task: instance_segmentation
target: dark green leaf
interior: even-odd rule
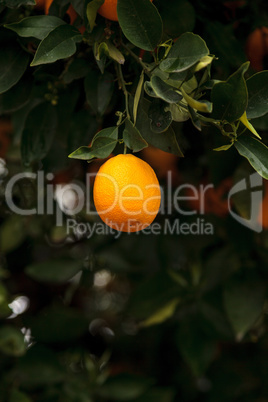
[[[90,67],[88,63],[85,59],[81,58],[75,58],[69,66],[67,71],[66,72],[63,77],[65,83],[69,84],[70,83],[74,80],[78,79],[83,78],[90,72]]]
[[[153,387],[153,388],[145,392],[146,393],[142,395],[134,402],[174,402],[175,400],[175,389],[164,387]]]
[[[153,91],[155,92],[158,97],[165,101],[169,103],[178,103],[182,98],[182,96],[175,91],[174,88],[167,84],[160,78],[159,77],[154,75],[151,79],[151,83]]]
[[[32,401],[25,393],[20,391],[16,389],[13,389],[11,392],[9,402],[30,402]]]
[[[97,71],[92,71],[86,76],[84,84],[87,100],[89,104],[96,114],[100,115],[104,114],[111,100],[113,94],[114,86],[114,79],[113,75],[107,72],[101,74]]]
[[[166,272],[158,272],[152,276],[147,280],[141,283],[131,295],[129,303],[128,310],[129,314],[133,315],[140,320],[144,320],[153,315],[165,305],[174,301],[174,298],[178,298],[178,293],[180,289],[178,285],[174,282]]]
[[[53,30],[57,27],[66,23],[61,19],[53,16],[43,15],[39,16],[34,16],[25,18],[18,22],[13,23],[5,25],[5,27],[14,31],[21,37],[34,37],[38,39],[42,40]]]
[[[79,260],[75,261],[69,260],[71,261],[61,260],[48,260],[48,261],[37,263],[32,264],[27,266],[25,270],[26,275],[39,282],[58,283],[64,283],[66,282],[79,272],[82,268],[81,264]]]
[[[224,82],[216,83],[213,87],[211,96],[213,105],[213,111],[211,117],[215,119],[228,121],[230,124],[241,117],[245,111],[247,107],[248,97],[246,84],[245,80],[244,75],[247,70],[249,66],[249,62],[246,62],[233,74]]]
[[[161,14],[163,21],[164,27],[164,31],[169,35],[174,38],[178,37],[182,34],[186,32],[192,32],[194,28],[195,22],[195,10],[189,1],[185,0],[170,0],[167,2],[161,2]]]
[[[77,309],[60,306],[54,306],[52,307],[48,307],[39,313],[37,317],[31,318],[31,323],[30,323],[33,335],[39,342],[68,342],[78,338],[88,331],[88,319]]]
[[[113,126],[113,127],[106,128],[99,131],[94,137],[92,141],[92,145],[93,145],[96,139],[100,137],[104,138],[104,137],[116,140],[118,139],[118,128],[117,126]]]
[[[191,67],[199,61],[205,56],[209,55],[209,50],[206,45],[203,39],[199,36],[188,32],[181,35],[176,42],[172,47],[168,54],[167,58],[163,60],[160,64],[160,68],[164,71],[171,72],[179,72],[187,69]]]
[[[36,4],[35,0],[4,0],[3,3],[5,5],[8,7],[13,8],[17,8],[23,5],[30,6],[34,6]]]
[[[149,117],[144,110],[140,107],[138,114],[136,125],[142,136],[148,143],[166,152],[172,153],[181,157],[183,157],[183,154],[178,144],[175,133],[172,127],[170,125],[164,133],[158,134],[152,131]]]
[[[148,96],[149,95],[151,97],[157,98],[158,97],[156,93],[154,91],[152,87],[152,85],[150,81],[145,81],[144,85],[144,89]]]
[[[163,132],[166,131],[172,122],[172,116],[170,112],[170,111],[164,109],[168,106],[165,102],[164,102],[158,99],[155,99],[151,104],[149,110],[148,115],[151,122],[151,128],[153,132],[158,133],[158,134]]]
[[[244,135],[245,136],[240,136],[234,144],[239,153],[244,157],[248,159],[249,162],[253,167],[263,178],[268,179],[268,149],[263,143],[256,139],[250,136]]]
[[[95,158],[105,158],[109,156],[115,147],[117,143],[117,141],[112,138],[102,137],[98,137],[94,142],[91,147],[82,146],[68,156],[71,158],[85,160],[89,160]]]
[[[33,162],[38,161],[44,158],[49,150],[51,146],[56,130],[57,124],[57,116],[56,112],[55,107],[48,103],[42,103],[37,106],[31,110],[26,120],[24,129],[22,134],[21,149],[21,154],[24,165],[29,166]]]
[[[14,86],[20,79],[24,73],[28,65],[29,59],[29,55],[16,44],[11,45],[13,46],[5,47],[1,47],[0,52],[0,94],[8,90]]]
[[[96,15],[97,17],[97,12],[100,7],[104,2],[104,0],[93,0],[89,2],[88,1],[86,12],[88,22],[89,26],[89,30],[91,33],[95,25]]]
[[[203,328],[202,324],[196,315],[190,321],[190,317],[183,320],[185,321],[180,323],[179,328],[177,335],[177,344],[181,354],[190,367],[193,372],[195,376],[199,377],[205,373],[212,361],[215,355],[216,349],[216,344],[213,340],[208,337]]]
[[[133,152],[137,152],[148,146],[148,144],[142,137],[139,131],[128,118],[125,123],[125,128],[123,132],[123,140],[127,147],[133,150]]]
[[[109,377],[99,390],[98,393],[103,397],[111,399],[117,401],[123,401],[134,400],[145,392],[152,384],[151,380],[136,376],[122,373],[113,377]]]
[[[133,117],[134,125],[135,125],[137,117],[138,106],[139,104],[143,89],[144,79],[144,71],[142,70],[138,84],[136,90],[134,98],[133,109]]]
[[[8,217],[2,224],[0,230],[0,246],[2,253],[7,253],[15,249],[21,245],[25,239],[27,234],[24,229],[25,222],[22,216],[15,214]]]
[[[0,95],[0,114],[3,114],[17,111],[23,107],[29,102],[32,88],[32,84],[33,84],[31,80],[21,80],[14,86],[8,91]]]
[[[153,51],[154,49],[160,41],[162,36],[162,20],[155,6],[148,0],[118,0],[117,8],[119,23],[127,39],[136,46],[144,50]]]
[[[268,71],[263,71],[256,74],[249,78],[246,82],[248,90],[248,99],[247,116],[249,119],[253,118],[257,118],[262,116],[268,113]]]
[[[31,63],[31,66],[36,66],[42,64],[52,63],[60,59],[68,58],[73,55],[76,51],[76,42],[82,40],[82,36],[78,30],[72,26],[67,24],[65,25],[61,25],[56,28],[49,33],[41,42],[38,47],[33,60]]]
[[[124,64],[125,60],[124,56],[123,55],[119,50],[118,48],[114,46],[110,40],[105,40],[107,41],[103,42],[103,51],[107,56],[113,60],[114,60],[120,64]]]
[[[42,386],[49,387],[53,384],[56,384],[63,381],[66,374],[64,369],[58,361],[56,354],[48,348],[44,347],[37,343],[33,345],[27,352],[27,354],[20,359],[14,371],[14,373],[19,383],[28,388],[34,388]],[[53,326],[51,326],[50,330],[53,330]]]
[[[241,340],[248,330],[253,326],[257,319],[261,316],[265,299],[265,286],[261,279],[254,275],[251,277],[245,278],[238,276],[233,278],[225,285],[224,292],[224,303],[226,312],[233,329],[238,340]]]
[[[9,325],[5,325],[0,328],[0,351],[5,354],[11,356],[23,356],[26,351],[26,345],[24,341],[24,337],[21,331],[17,328]]]

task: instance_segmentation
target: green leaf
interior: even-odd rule
[[[237,340],[241,340],[244,336],[252,327],[258,318],[262,314],[265,298],[265,287],[261,279],[254,275],[245,278],[238,276],[232,278],[225,286],[223,296],[225,310],[236,336]]]
[[[172,47],[168,54],[167,58],[163,60],[160,64],[161,70],[169,72],[179,72],[188,69],[193,66],[197,63],[204,57],[209,55],[209,50],[206,45],[203,39],[199,36],[188,32],[181,35],[176,42]]]
[[[118,48],[113,45],[109,39],[102,43],[106,45],[103,48],[104,53],[110,58],[120,64],[124,64],[125,60],[124,56],[123,55],[118,49]]]
[[[240,136],[234,144],[239,154],[246,158],[252,166],[263,178],[268,179],[268,147],[258,140],[252,137],[244,135],[245,136]]]
[[[172,127],[170,125],[165,132],[160,135],[156,135],[156,133],[151,130],[151,126],[150,121],[148,117],[144,111],[139,112],[139,117],[140,117],[137,121],[136,125],[145,140],[150,144],[166,152],[174,154],[183,158],[183,154],[181,150],[177,141],[175,133]]]
[[[233,145],[233,143],[229,143],[231,144],[227,144],[213,149],[215,150],[213,151],[226,151],[232,147]]]
[[[181,91],[182,93],[184,98],[187,102],[192,108],[201,112],[210,113],[212,112],[212,103],[207,101],[200,101],[190,97],[184,90],[182,86]]]
[[[10,113],[18,110],[25,106],[30,100],[31,92],[33,84],[32,80],[28,79],[22,79],[15,85],[9,90],[0,95],[0,114]]]
[[[29,321],[33,336],[36,338],[37,342],[61,342],[59,343],[69,342],[78,338],[88,332],[88,319],[79,310],[65,306],[60,306],[55,305],[44,308],[46,309],[40,311],[37,317],[31,317]]]
[[[9,402],[30,402],[32,401],[25,393],[20,391],[16,389],[13,389],[11,392],[9,400]]]
[[[152,85],[150,81],[145,81],[144,85],[144,89],[147,95],[154,98],[158,98],[158,96],[155,92],[152,87]]]
[[[247,116],[249,119],[253,118],[257,118],[265,115],[268,111],[268,71],[263,71],[258,73],[257,73],[250,77],[246,82],[248,90],[248,97]]]
[[[89,160],[95,158],[105,158],[109,156],[115,147],[118,141],[111,138],[103,137],[98,137],[94,142],[91,147],[82,146],[68,156],[71,158],[85,160]]]
[[[123,132],[123,140],[127,147],[133,150],[133,152],[137,152],[148,146],[148,144],[142,137],[139,131],[128,118],[125,123],[125,128]]]
[[[104,0],[92,0],[87,4],[86,13],[89,26],[89,30],[91,33],[95,25],[96,15],[97,17],[97,12],[100,7],[104,2]]]
[[[13,23],[4,25],[5,27],[14,31],[21,37],[33,37],[42,40],[53,30],[57,27],[61,25],[67,24],[61,19],[57,17],[53,16],[43,15],[38,16],[34,16],[25,18],[18,22]]]
[[[194,28],[195,22],[195,10],[193,6],[189,1],[185,0],[169,0],[169,1],[161,3],[161,16],[163,20],[164,28],[165,33],[174,38],[178,37],[182,34],[186,32],[192,32]]]
[[[172,120],[178,122],[183,122],[188,120],[190,116],[189,115],[189,111],[179,105],[174,104],[170,104],[166,109],[166,110],[170,111],[172,116]]]
[[[120,25],[124,34],[129,41],[136,46],[144,50],[153,51],[154,49],[160,41],[162,36],[162,20],[155,6],[148,0],[118,0],[117,6],[117,10],[119,22]]]
[[[0,328],[0,351],[5,354],[10,356],[14,356],[16,357],[24,355],[26,351],[26,345],[24,341],[24,337],[21,331],[17,328],[9,325],[5,325]]]
[[[111,127],[103,129],[96,133],[94,137],[93,136],[92,145],[93,145],[96,139],[100,137],[104,138],[104,137],[116,140],[118,139],[118,127],[116,126],[112,126],[114,127]]]
[[[107,72],[101,74],[97,71],[91,71],[86,77],[84,82],[84,86],[87,99],[89,104],[96,114],[102,116],[105,112],[111,100],[113,94],[114,88],[114,79],[113,75]]]
[[[148,112],[148,116],[150,120],[150,123],[152,131],[156,133],[162,133],[167,130],[170,125],[172,122],[172,117],[170,111],[166,110],[166,106],[169,106],[166,103],[158,99],[156,99],[152,101]]]
[[[133,114],[134,126],[136,123],[137,114],[139,102],[140,100],[143,87],[144,79],[144,71],[142,70],[138,84],[136,90],[134,98],[133,109]]]
[[[68,70],[64,73],[63,78],[64,81],[67,85],[77,79],[84,78],[90,71],[90,66],[88,62],[85,59],[81,58],[75,58],[72,62],[68,67]]]
[[[174,402],[175,400],[175,395],[176,393],[175,389],[166,387],[153,387],[147,391],[137,399],[136,400],[135,402]]]
[[[56,132],[57,122],[57,116],[55,107],[48,103],[42,103],[32,109],[27,117],[22,135],[21,146],[21,152],[22,160],[25,166],[29,166],[33,162],[38,161],[44,158],[47,154],[52,144],[53,139]]]
[[[40,43],[35,54],[33,61],[31,62],[31,66],[36,66],[38,65],[52,63],[60,59],[64,59],[69,57],[73,55],[76,51],[76,42],[82,40],[82,36],[78,30],[72,26],[67,24],[65,25],[61,25],[56,28],[47,35]]]
[[[174,281],[165,271],[161,271],[151,276],[145,281],[139,284],[139,285],[131,295],[129,300],[128,313],[134,316],[137,320],[145,321],[149,317],[153,316],[156,312],[161,310],[165,306],[174,303],[174,299],[178,299],[178,292],[180,291],[180,287]]]
[[[167,84],[160,78],[159,77],[154,75],[151,79],[151,85],[153,90],[157,96],[168,103],[178,103],[182,98],[182,97],[179,93],[174,90],[174,88]]]
[[[239,120],[243,123],[245,127],[253,133],[257,138],[261,139],[261,138],[255,129],[252,125],[248,120],[246,112],[246,110],[242,116],[241,116]]]
[[[55,352],[48,348],[35,343],[28,350],[26,355],[19,359],[18,363],[14,369],[14,376],[19,379],[21,385],[32,390],[33,388],[48,387],[50,388],[52,384],[56,384],[64,380],[65,373],[63,368],[59,362],[55,353]],[[51,327],[50,330],[54,330]]]
[[[180,323],[178,332],[177,333],[177,342],[178,348],[180,352],[184,359],[190,367],[193,373],[196,377],[200,377],[205,373],[212,361],[215,355],[216,349],[216,344],[206,333],[203,327],[202,322],[198,316],[191,316],[184,319],[184,321]]]
[[[66,282],[79,272],[82,268],[81,262],[78,259],[77,261],[59,260],[53,259],[55,260],[50,260],[29,265],[25,269],[26,275],[39,282],[58,283],[64,283]]]
[[[29,55],[15,43],[14,43],[8,47],[4,46],[1,46],[0,53],[0,94],[7,91],[15,85],[20,79],[26,70],[29,60]]]
[[[13,8],[17,8],[23,5],[30,6],[34,6],[36,5],[35,0],[4,0],[5,1],[1,2],[2,5],[2,3],[8,7]]]
[[[110,376],[104,384],[99,388],[98,393],[101,397],[106,398],[117,401],[122,401],[135,400],[141,395],[152,385],[152,381],[150,379],[136,376],[134,375],[122,373],[115,376]]]
[[[245,80],[244,75],[247,70],[249,66],[249,62],[246,62],[233,74],[224,82],[217,83],[213,86],[211,95],[213,106],[212,118],[217,119],[223,121],[223,120],[227,121],[231,123],[237,120],[242,116],[245,111],[247,107],[248,97],[246,84]]]
[[[173,316],[176,309],[181,299],[175,298],[162,307],[145,320],[140,323],[141,328],[142,327],[146,327],[154,325],[159,324],[165,321],[169,318]]]
[[[0,248],[3,253],[7,253],[18,248],[22,244],[25,239],[27,234],[24,228],[25,222],[22,216],[14,214],[5,219],[0,228]]]

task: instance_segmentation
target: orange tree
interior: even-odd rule
[[[248,55],[248,38],[256,29],[268,26],[266,1],[154,0],[117,0],[117,18],[105,19],[98,11],[104,0],[57,0],[37,3],[33,0],[2,0],[0,4],[0,197],[1,203],[0,254],[0,401],[79,401],[83,402],[114,401],[162,402],[183,401],[266,401],[268,397],[266,356],[268,344],[267,325],[267,210],[268,148],[268,71],[254,71],[254,57],[258,58],[258,66],[266,67],[266,51],[254,55],[254,45]],[[152,160],[162,188],[162,201],[155,225],[136,233],[109,231],[94,212],[92,191],[95,174],[103,160],[122,153],[133,154],[146,160],[146,155],[155,155]]]

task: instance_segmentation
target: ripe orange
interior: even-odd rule
[[[149,226],[155,218],[159,210],[161,198],[161,192],[158,180],[154,171],[149,164],[137,157],[131,154],[121,154],[107,160],[101,167],[98,172],[95,179],[93,191],[93,196],[96,209],[100,217],[108,226],[119,231],[128,232],[134,232],[139,231]]]
[[[262,202],[260,206],[258,220],[259,223],[264,229],[268,229],[268,181],[265,181],[264,196]]]
[[[257,71],[262,71],[264,68],[264,58],[268,53],[268,27],[260,27],[254,30],[248,37],[246,43],[246,51],[247,57],[250,62],[253,69]]]
[[[118,21],[117,8],[117,0],[105,0],[105,1],[100,8],[99,7],[98,13],[105,18],[112,21]],[[152,1],[154,0],[149,0]]]

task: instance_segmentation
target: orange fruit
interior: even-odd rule
[[[268,27],[260,27],[254,30],[248,37],[246,43],[246,53],[247,57],[250,62],[253,69],[257,71],[262,71],[264,68],[264,58],[268,53]]]
[[[265,181],[264,196],[261,204],[260,207],[258,219],[259,224],[265,229],[268,229],[268,181]]]
[[[135,232],[146,228],[153,222],[159,210],[161,198],[161,192],[158,180],[154,171],[149,164],[137,157],[131,154],[121,154],[107,160],[100,168],[96,176],[93,189],[93,195],[95,207],[100,217],[108,226],[119,231],[128,232]]]
[[[105,0],[105,1],[102,5],[98,10],[98,13],[105,18],[112,21],[118,21],[117,8],[117,0]],[[152,1],[154,0],[149,0]]]

